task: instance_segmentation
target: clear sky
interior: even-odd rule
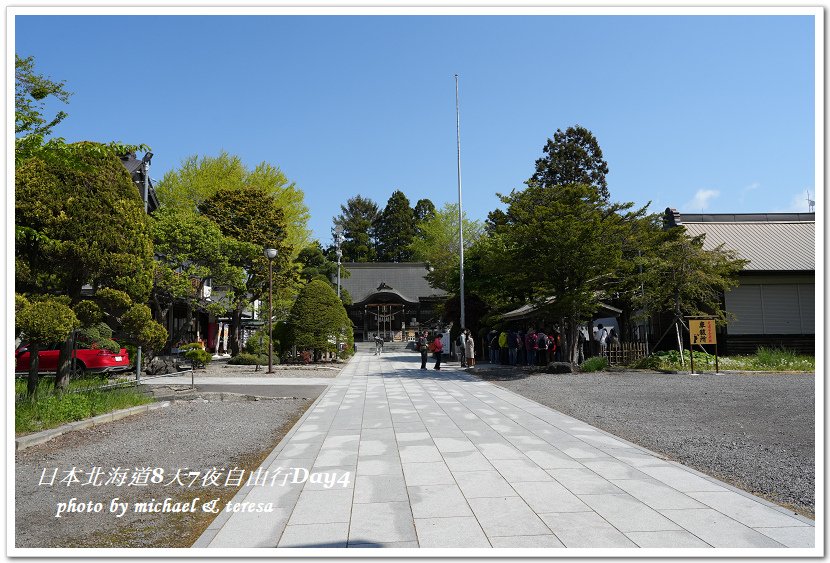
[[[330,243],[331,221],[347,198],[359,194],[384,205],[394,189],[401,189],[411,201],[428,197],[438,206],[457,201],[455,88],[454,73],[460,76],[462,172],[465,211],[480,220],[500,204],[495,194],[524,186],[547,139],[557,130],[579,123],[595,133],[609,166],[608,184],[613,200],[652,204],[654,212],[671,206],[687,212],[758,212],[807,211],[807,190],[815,198],[815,34],[812,16],[17,16],[15,50],[22,56],[34,55],[38,71],[65,82],[74,95],[66,109],[70,116],[54,131],[67,139],[150,144],[154,153],[151,177],[158,179],[190,155],[238,154],[251,167],[264,160],[276,165],[304,191],[315,237]]]

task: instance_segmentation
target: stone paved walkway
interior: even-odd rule
[[[814,547],[814,522],[612,436],[589,425],[454,368],[419,371],[419,356],[411,353],[380,356],[359,352],[262,465],[260,475],[312,475],[348,476],[348,486],[307,481],[245,486],[235,498],[236,502],[273,503],[273,513],[221,513],[193,547],[400,547],[483,548],[496,547],[665,548]]]

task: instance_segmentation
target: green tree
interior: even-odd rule
[[[432,286],[451,293],[457,293],[460,289],[459,271],[460,263],[458,217],[458,204],[445,204],[442,208],[434,213],[433,217],[420,224],[422,234],[420,238],[415,238],[410,245],[411,255],[416,260],[427,262],[434,268],[426,277]],[[465,212],[463,218],[465,252],[476,243],[483,233],[483,227],[481,221],[468,219]]]
[[[341,205],[341,214],[333,219],[334,225],[343,227],[344,242],[341,246],[343,254],[343,261],[352,262],[376,262],[377,255],[375,237],[375,224],[379,216],[378,205],[370,199],[358,195],[349,199],[345,205]]]
[[[315,240],[312,244],[300,251],[297,261],[300,267],[299,273],[300,279],[307,283],[315,279],[322,280],[336,288],[336,282],[331,280],[336,280],[337,274],[337,263],[324,253],[321,244]],[[351,298],[346,289],[341,286],[341,301],[346,305],[351,305]],[[349,271],[341,264],[340,271],[341,279],[349,278]]]
[[[608,201],[610,196],[607,186],[606,178],[608,167],[596,138],[589,130],[579,125],[574,125],[563,132],[558,128],[552,139],[548,139],[543,151],[546,155],[536,161],[536,171],[527,183],[545,187],[554,187],[572,184],[583,184],[593,186],[598,192],[603,200]]]
[[[30,356],[30,366],[27,387],[27,394],[32,397],[37,391],[39,375],[38,371],[39,363],[39,351],[49,344],[66,340],[74,329],[80,324],[74,312],[63,300],[48,298],[24,305],[16,316],[16,324],[25,338]]]
[[[39,146],[43,139],[51,134],[53,128],[67,117],[66,112],[60,111],[50,119],[44,117],[45,99],[52,97],[65,104],[69,101],[71,94],[65,87],[65,81],[57,82],[36,72],[34,58],[30,57],[23,58],[16,54],[15,59],[15,133],[19,144],[35,142]]]
[[[31,156],[17,167],[15,175],[15,223],[17,236],[15,250],[15,281],[18,290],[31,295],[60,295],[67,299],[67,306],[76,306],[82,299],[82,288],[90,285],[93,291],[105,288],[122,291],[132,301],[143,303],[148,299],[152,282],[153,258],[147,218],[139,194],[119,159],[91,143],[82,143],[72,149],[80,161],[78,166],[66,167],[57,159],[45,159],[38,155]],[[65,383],[69,374],[71,355],[71,340],[67,338],[61,348],[56,383],[59,387]]]
[[[403,192],[396,190],[391,195],[386,206],[377,219],[375,225],[378,253],[378,260],[382,262],[407,262],[412,260],[412,254],[410,248],[415,235],[415,218],[413,209],[409,206],[409,201]]]
[[[684,326],[683,316],[714,316],[719,325],[728,321],[728,315],[723,306],[722,299],[724,293],[738,284],[738,274],[748,262],[739,258],[735,252],[727,249],[722,244],[710,250],[704,248],[705,235],[690,237],[682,226],[670,229],[657,231],[657,243],[641,257],[642,273],[637,278],[641,283],[642,292],[634,292],[634,305],[648,315],[670,312],[674,316],[672,325],[679,323]],[[682,351],[682,338],[679,346]]]
[[[205,157],[191,156],[185,159],[177,169],[166,173],[156,187],[156,192],[163,206],[194,212],[207,200],[215,197],[218,192],[245,189],[256,189],[266,193],[270,201],[282,210],[285,223],[285,241],[293,254],[289,258],[294,259],[298,251],[309,243],[310,233],[308,227],[309,211],[304,202],[304,194],[280,169],[266,162],[261,163],[250,171],[239,157],[222,151],[217,157]]]
[[[421,224],[433,218],[436,213],[436,208],[431,200],[425,198],[417,201],[417,202],[414,208],[415,232],[415,238],[421,237],[423,234],[421,230]]]
[[[177,334],[171,335],[173,343],[182,339],[197,310],[207,310],[217,315],[226,314],[230,304],[213,294],[209,300],[204,290],[209,280],[213,286],[244,287],[244,272],[240,266],[231,265],[232,251],[237,243],[226,238],[217,224],[207,217],[184,209],[172,207],[162,207],[154,215],[151,221],[155,258],[154,282],[151,297],[157,318],[165,318],[175,302],[184,303],[186,312],[185,321]]]
[[[83,286],[110,287],[126,291],[135,301],[145,301],[149,296],[152,272],[152,248],[147,219],[139,194],[125,169],[116,157],[101,156],[95,151],[84,154],[86,167],[69,169],[36,157],[28,160],[15,172],[15,221],[25,234],[16,240],[16,281],[20,290],[32,293],[51,293],[68,295],[73,305],[80,300]]]
[[[349,342],[353,339],[351,323],[345,309],[330,285],[320,280],[311,280],[300,292],[292,308],[288,321],[290,343],[300,349],[313,350],[317,360],[324,352],[336,352],[337,342]]]
[[[227,294],[231,312],[230,335],[229,339],[231,352],[235,357],[239,352],[242,311],[253,302],[268,294],[269,264],[263,253],[264,248],[275,248],[278,253],[272,264],[276,304],[276,317],[281,318],[285,316],[297,285],[297,279],[293,260],[294,252],[286,240],[286,226],[283,209],[266,190],[256,187],[244,187],[236,189],[220,190],[199,205],[198,211],[216,223],[224,236],[232,240],[232,249],[229,259],[232,266],[239,268],[245,272],[241,285],[231,285]]]
[[[499,283],[490,290],[501,294],[501,303],[519,303],[529,301],[537,305],[545,315],[567,321],[567,335],[571,357],[575,360],[576,331],[580,322],[591,317],[608,293],[623,266],[625,241],[630,240],[632,224],[645,215],[645,208],[632,210],[633,204],[608,204],[594,187],[581,184],[558,186],[554,189],[531,184],[523,191],[500,197],[507,206],[506,221],[485,243],[491,255],[477,259],[477,267],[487,269],[487,280]]]

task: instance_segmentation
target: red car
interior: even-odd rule
[[[118,352],[101,349],[77,349],[75,353],[76,361],[76,372],[80,374],[87,373],[104,373],[128,370],[130,363],[127,351],[124,347]],[[61,344],[56,344],[39,351],[38,373],[56,372]],[[30,354],[25,344],[16,349],[16,373],[27,373],[30,367]]]

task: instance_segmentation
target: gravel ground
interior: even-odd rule
[[[279,378],[312,377],[316,378],[329,377],[333,378],[337,376],[345,364],[317,365],[310,366],[298,365],[274,365],[274,374],[266,374],[267,366],[260,366],[260,371],[255,371],[255,365],[228,365],[226,359],[219,359],[211,362],[206,369],[196,370],[195,374],[201,377],[248,377]]]
[[[747,375],[743,374],[713,375],[668,374],[635,372],[551,375],[537,374],[519,379],[504,372],[494,371],[482,377],[513,391],[750,492],[814,518],[815,502],[815,399],[814,376],[810,374]]]
[[[169,407],[85,430],[68,433],[48,443],[16,453],[15,488],[15,547],[189,547],[213,519],[212,513],[169,513],[137,514],[129,512],[119,519],[109,512],[109,502],[117,496],[121,502],[163,501],[167,496],[176,501],[190,502],[196,496],[203,502],[219,497],[221,509],[239,488],[225,485],[227,471],[223,472],[219,486],[201,487],[201,477],[214,468],[228,470],[235,467],[254,470],[310,405],[312,400],[290,399],[224,402],[199,400],[175,401]],[[102,483],[113,468],[127,469],[128,484],[138,468],[163,468],[163,480],[159,484],[84,486],[95,466],[103,469]],[[74,497],[84,504],[88,501],[104,503],[102,513],[72,513],[56,518],[57,505]],[[172,482],[178,468],[200,472],[200,478],[191,488]],[[60,469],[54,486],[39,485],[45,468],[50,476],[54,468]],[[59,483],[75,466],[80,483]],[[181,479],[189,484],[191,477]]]

